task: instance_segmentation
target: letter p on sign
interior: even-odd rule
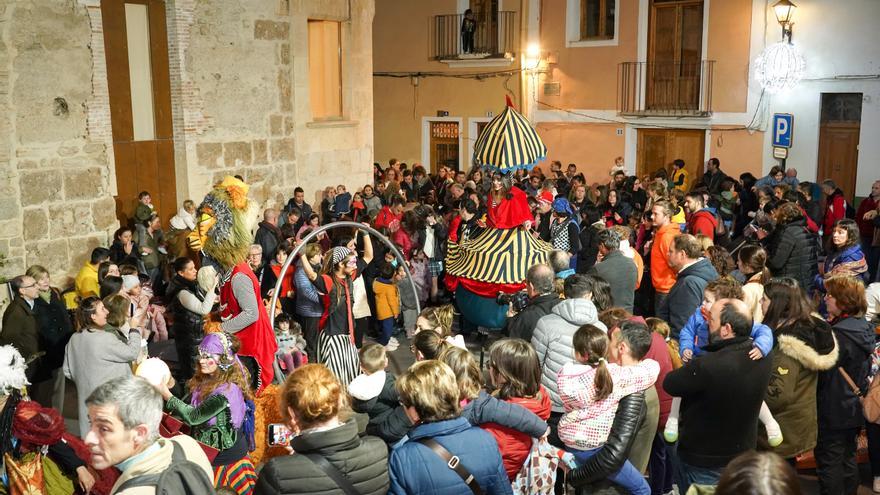
[[[773,121],[773,147],[779,147],[790,148],[792,140],[793,120],[793,116],[790,114],[774,114]]]

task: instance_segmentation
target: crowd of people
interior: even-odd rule
[[[374,164],[374,181],[350,192],[342,185],[327,187],[314,208],[298,186],[282,209],[264,209],[244,259],[222,263],[193,249],[192,236],[201,229],[196,202],[187,200],[165,228],[146,190],[131,221],[116,232],[111,246],[95,248],[68,291],[51,288],[49,275],[65,268],[33,266],[9,282],[15,297],[3,315],[0,357],[4,435],[1,439],[7,486],[27,481],[23,467],[43,447],[43,466],[67,480],[70,493],[150,493],[163,487],[193,493],[283,494],[306,493],[562,493],[569,485],[584,494],[603,489],[640,494],[696,493],[713,486],[716,493],[802,493],[794,469],[813,462],[822,494],[855,493],[859,482],[856,462],[858,438],[865,435],[874,491],[880,494],[880,425],[865,420],[861,403],[880,368],[880,348],[875,330],[880,324],[880,180],[855,210],[832,180],[816,184],[798,180],[796,171],[774,167],[766,177],[728,176],[713,157],[701,177],[689,177],[683,160],[645,177],[629,176],[619,158],[601,183],[588,184],[574,163],[502,175],[475,168],[468,172],[442,167],[431,175],[422,165]],[[462,299],[460,265],[453,276],[446,261],[513,228],[536,241],[538,261],[492,303],[503,319],[495,326],[472,321],[474,306]],[[76,383],[80,445],[57,436],[35,442],[14,425],[30,401],[49,419],[64,409],[65,377]],[[273,376],[281,384],[280,411],[285,424],[272,424],[271,442],[288,443],[291,453],[255,466],[249,454],[254,450],[254,402]],[[276,348],[268,370],[258,350],[243,349],[249,328],[267,324],[272,314]],[[171,338],[176,355],[156,380],[135,376],[152,366],[151,350]],[[416,363],[395,377],[388,357],[406,340]],[[381,242],[363,230],[333,224],[341,220],[363,223],[384,234]],[[223,316],[233,295],[234,318],[212,317],[220,302]]]

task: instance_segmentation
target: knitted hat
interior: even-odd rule
[[[331,249],[330,253],[332,265],[333,266],[343,261],[347,257],[352,253],[347,247],[343,246],[338,246]]]
[[[140,285],[140,278],[136,275],[122,275],[123,288],[126,290],[129,290],[139,285]]]
[[[547,191],[543,191],[537,198],[540,203],[552,204],[554,199],[553,195],[551,192]]]

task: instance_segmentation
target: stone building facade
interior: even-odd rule
[[[173,129],[177,200],[200,200],[213,182],[229,174],[241,174],[251,186],[251,197],[265,207],[283,204],[298,184],[304,188],[310,201],[318,200],[312,193],[330,185],[345,184],[354,189],[371,180],[373,147],[372,58],[373,0],[165,0],[165,7]],[[0,3],[0,251],[7,259],[0,276],[15,276],[34,263],[48,267],[56,285],[65,286],[95,246],[108,245],[118,224],[115,209],[117,186],[100,0],[6,0]],[[308,21],[314,19],[340,21],[343,117],[318,121],[311,117]]]

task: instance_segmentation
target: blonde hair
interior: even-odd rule
[[[714,246],[714,242],[713,239],[703,234],[697,234],[695,237],[699,243],[701,247],[702,252],[705,253],[709,248]]]
[[[385,347],[377,343],[371,343],[363,346],[358,352],[360,361],[361,367],[368,375],[383,370],[386,364],[386,352]]]
[[[441,305],[443,306],[429,307],[423,310],[418,316],[424,318],[435,330],[443,339],[452,335],[451,329],[454,317],[454,308],[452,304]]]
[[[396,387],[403,407],[413,407],[419,416],[421,422],[432,422],[451,419],[459,416],[461,412],[459,394],[456,377],[452,369],[443,362],[435,360],[416,362],[406,373],[397,380]]]
[[[340,383],[332,371],[322,364],[307,364],[297,369],[289,375],[283,386],[280,397],[282,414],[289,420],[291,411],[296,415],[295,419],[301,429],[330,420],[338,415],[343,398],[343,390]]]
[[[448,365],[455,375],[459,392],[459,400],[471,400],[477,397],[480,391],[483,387],[482,378],[482,374],[472,354],[467,350],[454,346],[450,346],[439,355],[438,359]]]
[[[658,334],[665,338],[669,337],[670,331],[670,327],[668,323],[664,320],[660,318],[652,317],[644,319],[650,331]]]

